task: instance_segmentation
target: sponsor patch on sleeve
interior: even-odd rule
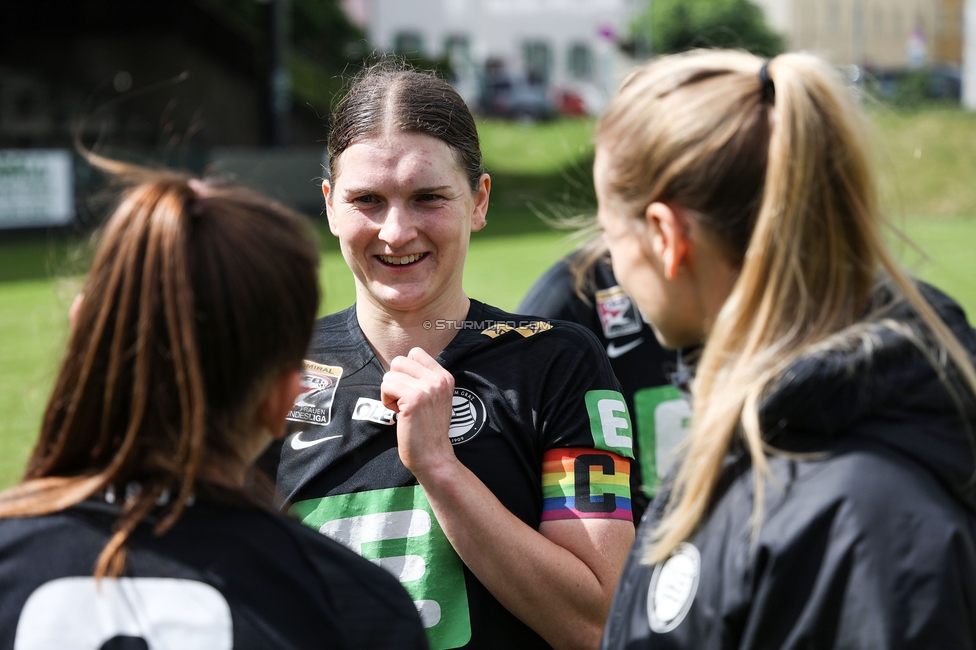
[[[568,519],[606,518],[633,521],[630,486],[630,460],[611,452],[585,448],[560,448],[548,450],[544,455],[542,478],[543,502],[542,521]]]

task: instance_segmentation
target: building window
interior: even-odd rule
[[[422,35],[416,32],[399,32],[395,35],[394,42],[394,52],[407,56],[411,55],[416,56],[424,54],[423,45],[423,39]]]
[[[593,58],[591,50],[589,46],[583,43],[576,43],[571,46],[568,53],[568,67],[570,76],[576,79],[585,80],[592,78],[593,70]]]
[[[524,67],[530,83],[536,83],[547,84],[550,77],[552,65],[552,55],[550,47],[546,42],[540,41],[528,41],[523,44]]]

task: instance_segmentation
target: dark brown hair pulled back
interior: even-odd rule
[[[177,175],[134,168],[93,156],[95,162],[132,184],[104,228],[65,355],[23,483],[0,497],[0,516],[41,515],[65,509],[103,490],[139,486],[125,501],[112,538],[99,558],[96,575],[118,575],[124,564],[124,544],[131,531],[152,512],[159,533],[177,521],[194,489],[202,464],[240,463],[242,445],[260,393],[280,371],[300,368],[318,307],[318,253],[304,218],[256,194],[237,187],[209,184]]]
[[[458,164],[467,177],[472,191],[476,190],[484,170],[478,132],[472,115],[464,101],[452,86],[432,73],[414,70],[404,64],[384,61],[368,68],[353,80],[349,91],[336,105],[328,137],[329,170],[331,178],[336,179],[339,173],[338,157],[350,146],[358,140],[380,135],[386,130],[430,135],[446,143],[454,153]]]

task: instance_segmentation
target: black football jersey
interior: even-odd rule
[[[410,598],[390,575],[289,518],[254,508],[197,500],[167,533],[159,537],[142,524],[127,544],[127,568],[120,578],[93,579],[96,559],[110,537],[118,509],[93,498],[67,510],[46,516],[0,520],[0,649],[33,650],[60,648],[183,650],[243,650],[335,648],[427,648],[425,634]]]
[[[292,432],[281,447],[276,483],[303,522],[343,543],[395,574],[413,597],[433,648],[547,648],[542,638],[506,610],[466,568],[440,528],[422,488],[398,458],[395,414],[380,403],[380,386],[385,373],[363,334],[354,307],[318,321],[306,364],[305,389],[289,416]],[[457,334],[437,360],[455,379],[449,435],[457,457],[482,480],[506,508],[534,529],[548,519],[604,517],[630,520],[629,464],[632,446],[631,421],[616,379],[592,335],[577,324],[541,321],[513,315],[472,300],[466,321],[433,321],[429,327],[458,329]]]
[[[576,252],[553,265],[535,282],[518,307],[519,312],[547,318],[563,319],[584,325],[599,338],[621,387],[635,424],[635,463],[631,470],[634,514],[638,519],[655,493],[677,445],[687,434],[691,413],[689,401],[672,383],[672,377],[679,367],[677,352],[663,348],[651,328],[643,319],[632,299],[618,284],[606,259],[601,259],[594,265],[594,288],[587,294],[589,305],[574,290],[574,278],[570,265]]]

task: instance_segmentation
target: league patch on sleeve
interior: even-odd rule
[[[319,364],[306,360],[304,364],[304,373],[301,382],[302,390],[287,417],[289,421],[321,425],[328,425],[331,420],[331,410],[337,386],[342,374],[342,368]]]
[[[542,479],[543,499],[542,521],[565,519],[609,518],[633,521],[630,487],[630,460],[611,452],[585,448],[558,448],[549,450],[544,454]]]
[[[609,339],[639,332],[643,329],[643,322],[630,296],[619,285],[610,288],[596,291],[595,295],[597,311],[605,337]]]

